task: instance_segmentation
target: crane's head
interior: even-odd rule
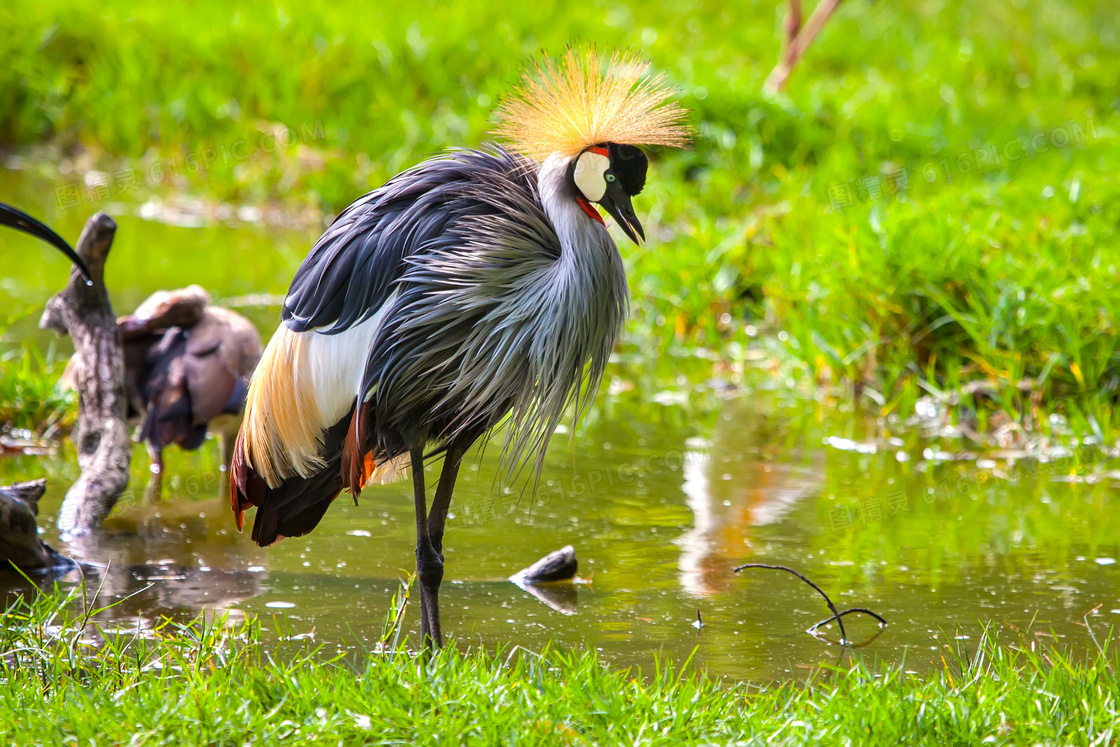
[[[578,203],[587,215],[602,222],[591,202],[602,206],[619,224],[628,237],[636,243],[645,237],[630,200],[644,188],[648,162],[639,145],[686,147],[690,140],[685,110],[671,100],[675,94],[662,75],[646,76],[648,64],[629,54],[618,53],[604,58],[594,48],[579,50],[570,46],[557,64],[545,57],[524,71],[522,83],[503,103],[499,111],[501,122],[494,132],[517,152],[540,163],[557,156],[568,160],[568,179]]]
[[[576,201],[591,218],[601,220],[590,203],[600,204],[609,213],[633,242],[639,245],[646,237],[632,205],[631,198],[641,192],[644,187],[648,165],[647,157],[637,146],[603,143],[586,149],[570,162],[569,177],[577,193]]]

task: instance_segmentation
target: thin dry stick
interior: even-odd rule
[[[818,628],[834,620],[838,623],[841,635],[841,645],[850,645],[842,621],[842,617],[848,614],[858,612],[870,615],[878,620],[881,626],[887,626],[886,620],[877,614],[864,608],[852,608],[842,612],[838,610],[828,595],[815,583],[799,572],[786,566],[755,563],[740,565],[732,570],[737,573],[744,569],[757,568],[785,571],[797,577],[814,589],[825,601],[833,615],[829,618],[810,627],[806,632],[811,634]]]
[[[764,89],[772,93],[783,90],[794,67],[819,33],[825,23],[841,3],[841,0],[821,0],[803,27],[788,44],[782,58],[771,72],[764,84]],[[799,21],[800,17],[800,3],[791,2],[789,14],[793,13],[795,3]],[[787,15],[786,26],[787,32],[793,25]]]
[[[785,571],[794,575],[803,581],[818,592],[825,601],[839,625],[841,634],[841,644],[847,644],[847,639],[839,611],[826,593],[812,581],[794,569],[785,566],[754,563],[750,563],[734,568],[734,572],[737,573],[745,569],[758,568]]]
[[[788,8],[783,29],[784,33],[783,46],[783,60],[792,66],[791,53],[794,46],[794,42],[801,28],[802,18],[802,9],[800,0],[788,0]]]
[[[817,623],[810,627],[806,632],[813,633],[820,627],[849,614],[856,613],[860,613],[868,615],[879,621],[881,627],[885,627],[887,623],[885,619],[876,613],[866,608],[850,608],[838,614]]]

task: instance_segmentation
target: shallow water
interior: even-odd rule
[[[682,352],[650,361],[632,352],[618,356],[592,414],[575,432],[554,438],[538,492],[500,489],[494,470],[499,448],[471,457],[459,483],[445,542],[447,565],[441,598],[445,631],[462,641],[542,647],[546,642],[600,650],[612,663],[648,666],[657,652],[682,660],[696,649],[696,662],[718,675],[763,681],[802,677],[815,665],[836,662],[841,653],[834,627],[820,640],[802,632],[829,614],[820,598],[792,576],[762,569],[733,574],[735,564],[757,562],[791,565],[823,587],[841,607],[870,607],[891,623],[882,632],[870,618],[846,617],[853,655],[921,670],[940,666],[945,645],[973,645],[987,622],[1009,638],[1052,639],[1082,651],[1092,645],[1085,618],[1099,638],[1120,616],[1119,521],[1114,486],[1065,481],[1108,467],[1100,451],[1090,448],[1042,461],[1001,457],[943,461],[963,444],[950,440],[927,441],[913,431],[893,441],[873,438],[874,420],[799,394],[787,382]],[[331,650],[370,648],[379,636],[392,593],[413,562],[410,483],[370,488],[356,506],[343,495],[314,533],[263,550],[235,530],[221,483],[214,440],[197,453],[171,452],[162,493],[147,495],[147,457],[139,446],[134,453],[132,486],[97,537],[71,546],[58,541],[51,522],[78,468],[68,447],[55,457],[0,457],[0,483],[46,476],[50,485],[40,513],[48,543],[82,561],[91,586],[102,585],[100,603],[136,594],[105,616],[124,625],[190,617],[205,609],[260,615],[269,630],[308,635]],[[117,310],[128,310],[153,290],[200,281],[221,300],[282,291],[317,231],[241,226],[173,227],[123,214],[108,273]],[[39,308],[65,278],[65,262],[46,248],[5,231],[0,237],[5,266],[0,305],[20,317],[2,339],[6,350],[18,339],[50,340],[35,328]],[[583,582],[560,592],[550,605],[508,582],[507,576],[566,543],[577,548]],[[52,194],[33,178],[8,172],[0,181],[0,199],[36,209],[69,238],[77,235],[86,210],[55,214]],[[242,308],[268,336],[279,311],[266,303]],[[15,592],[27,584],[10,579],[0,587]],[[405,625],[416,634],[414,608]]]

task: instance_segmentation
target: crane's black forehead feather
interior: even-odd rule
[[[647,158],[641,149],[632,145],[609,143],[608,147],[612,171],[616,174],[625,192],[630,196],[634,196],[640,193],[644,187],[648,166]]]

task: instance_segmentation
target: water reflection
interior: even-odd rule
[[[203,520],[196,517],[173,525],[150,515],[134,525],[129,521],[120,521],[108,532],[67,543],[66,550],[80,565],[87,587],[97,592],[90,596],[91,603],[100,608],[125,599],[112,612],[115,619],[136,619],[158,624],[163,618],[184,619],[202,612],[220,615],[228,613],[234,621],[244,615],[237,605],[260,594],[263,588],[264,567],[252,565],[242,543],[232,543],[223,548],[206,542],[204,552],[186,554],[180,549],[182,544],[204,546]]]
[[[759,573],[736,578],[730,569],[746,561],[794,566],[822,586],[840,607],[869,607],[891,621],[884,632],[870,619],[845,618],[850,639],[865,644],[855,655],[906,663],[913,670],[937,666],[943,651],[939,630],[977,640],[982,622],[1010,631],[1044,631],[1079,649],[1091,646],[1084,618],[1103,632],[1120,614],[1120,564],[1116,564],[1120,519],[1109,486],[1059,482],[1036,470],[1017,482],[972,480],[975,492],[929,490],[975,472],[976,465],[898,460],[890,454],[835,449],[826,440],[837,433],[858,442],[858,422],[804,416],[811,405],[772,395],[716,401],[710,412],[646,403],[634,392],[605,402],[600,415],[566,445],[560,440],[545,462],[543,478],[554,490],[492,512],[487,521],[451,521],[446,541],[445,626],[461,641],[492,646],[511,643],[538,648],[548,643],[599,649],[609,662],[648,665],[658,653],[682,660],[698,649],[695,661],[718,674],[762,680],[783,679],[834,658],[832,647],[803,633],[828,613],[813,592],[785,574]],[[218,467],[218,449],[213,441],[197,453],[170,453],[162,491],[151,486],[139,446],[130,492],[98,534],[66,545],[48,528],[43,538],[80,562],[97,606],[127,599],[104,615],[105,623],[145,628],[204,612],[259,616],[273,632],[311,636],[334,647],[359,651],[377,642],[390,597],[413,563],[411,500],[408,484],[381,486],[363,494],[360,505],[338,500],[315,533],[261,550],[233,529]],[[76,469],[67,448],[58,456],[0,458],[0,483],[50,474],[40,517],[53,518]],[[505,579],[549,550],[570,543],[576,547],[587,583],[518,588]],[[841,530],[829,524],[828,511],[901,490],[910,497],[909,510],[857,518]],[[492,455],[465,467],[457,505],[496,505]],[[629,480],[610,482],[622,464],[639,465]],[[9,592],[27,592],[25,580],[0,581]],[[405,631],[416,635],[415,613],[408,611]],[[60,583],[76,584],[81,576],[71,572]],[[699,609],[705,625],[692,628]]]
[[[675,541],[682,548],[679,561],[681,587],[689,594],[699,597],[726,591],[735,583],[734,566],[753,555],[751,528],[774,524],[783,519],[797,502],[819,490],[822,483],[823,461],[818,451],[807,463],[777,462],[760,457],[752,438],[745,441],[739,428],[728,433],[728,419],[720,421],[710,443],[693,438],[683,461],[683,482],[681,489],[694,516],[693,528]]]
[[[518,587],[540,601],[551,609],[565,615],[576,615],[578,608],[578,584],[570,582],[541,584],[523,584],[515,582]]]
[[[228,503],[217,491],[207,499],[171,502],[155,480],[137,493],[143,496],[140,502],[120,504],[99,532],[55,544],[61,552],[77,563],[77,567],[35,577],[35,585],[45,589],[57,583],[67,587],[85,583],[88,603],[95,608],[113,606],[102,618],[145,630],[160,624],[164,619],[183,620],[204,612],[207,616],[228,614],[233,621],[244,617],[237,605],[260,594],[264,586],[265,552],[232,536],[226,526]],[[5,588],[9,594],[35,591],[23,579],[9,578]]]

